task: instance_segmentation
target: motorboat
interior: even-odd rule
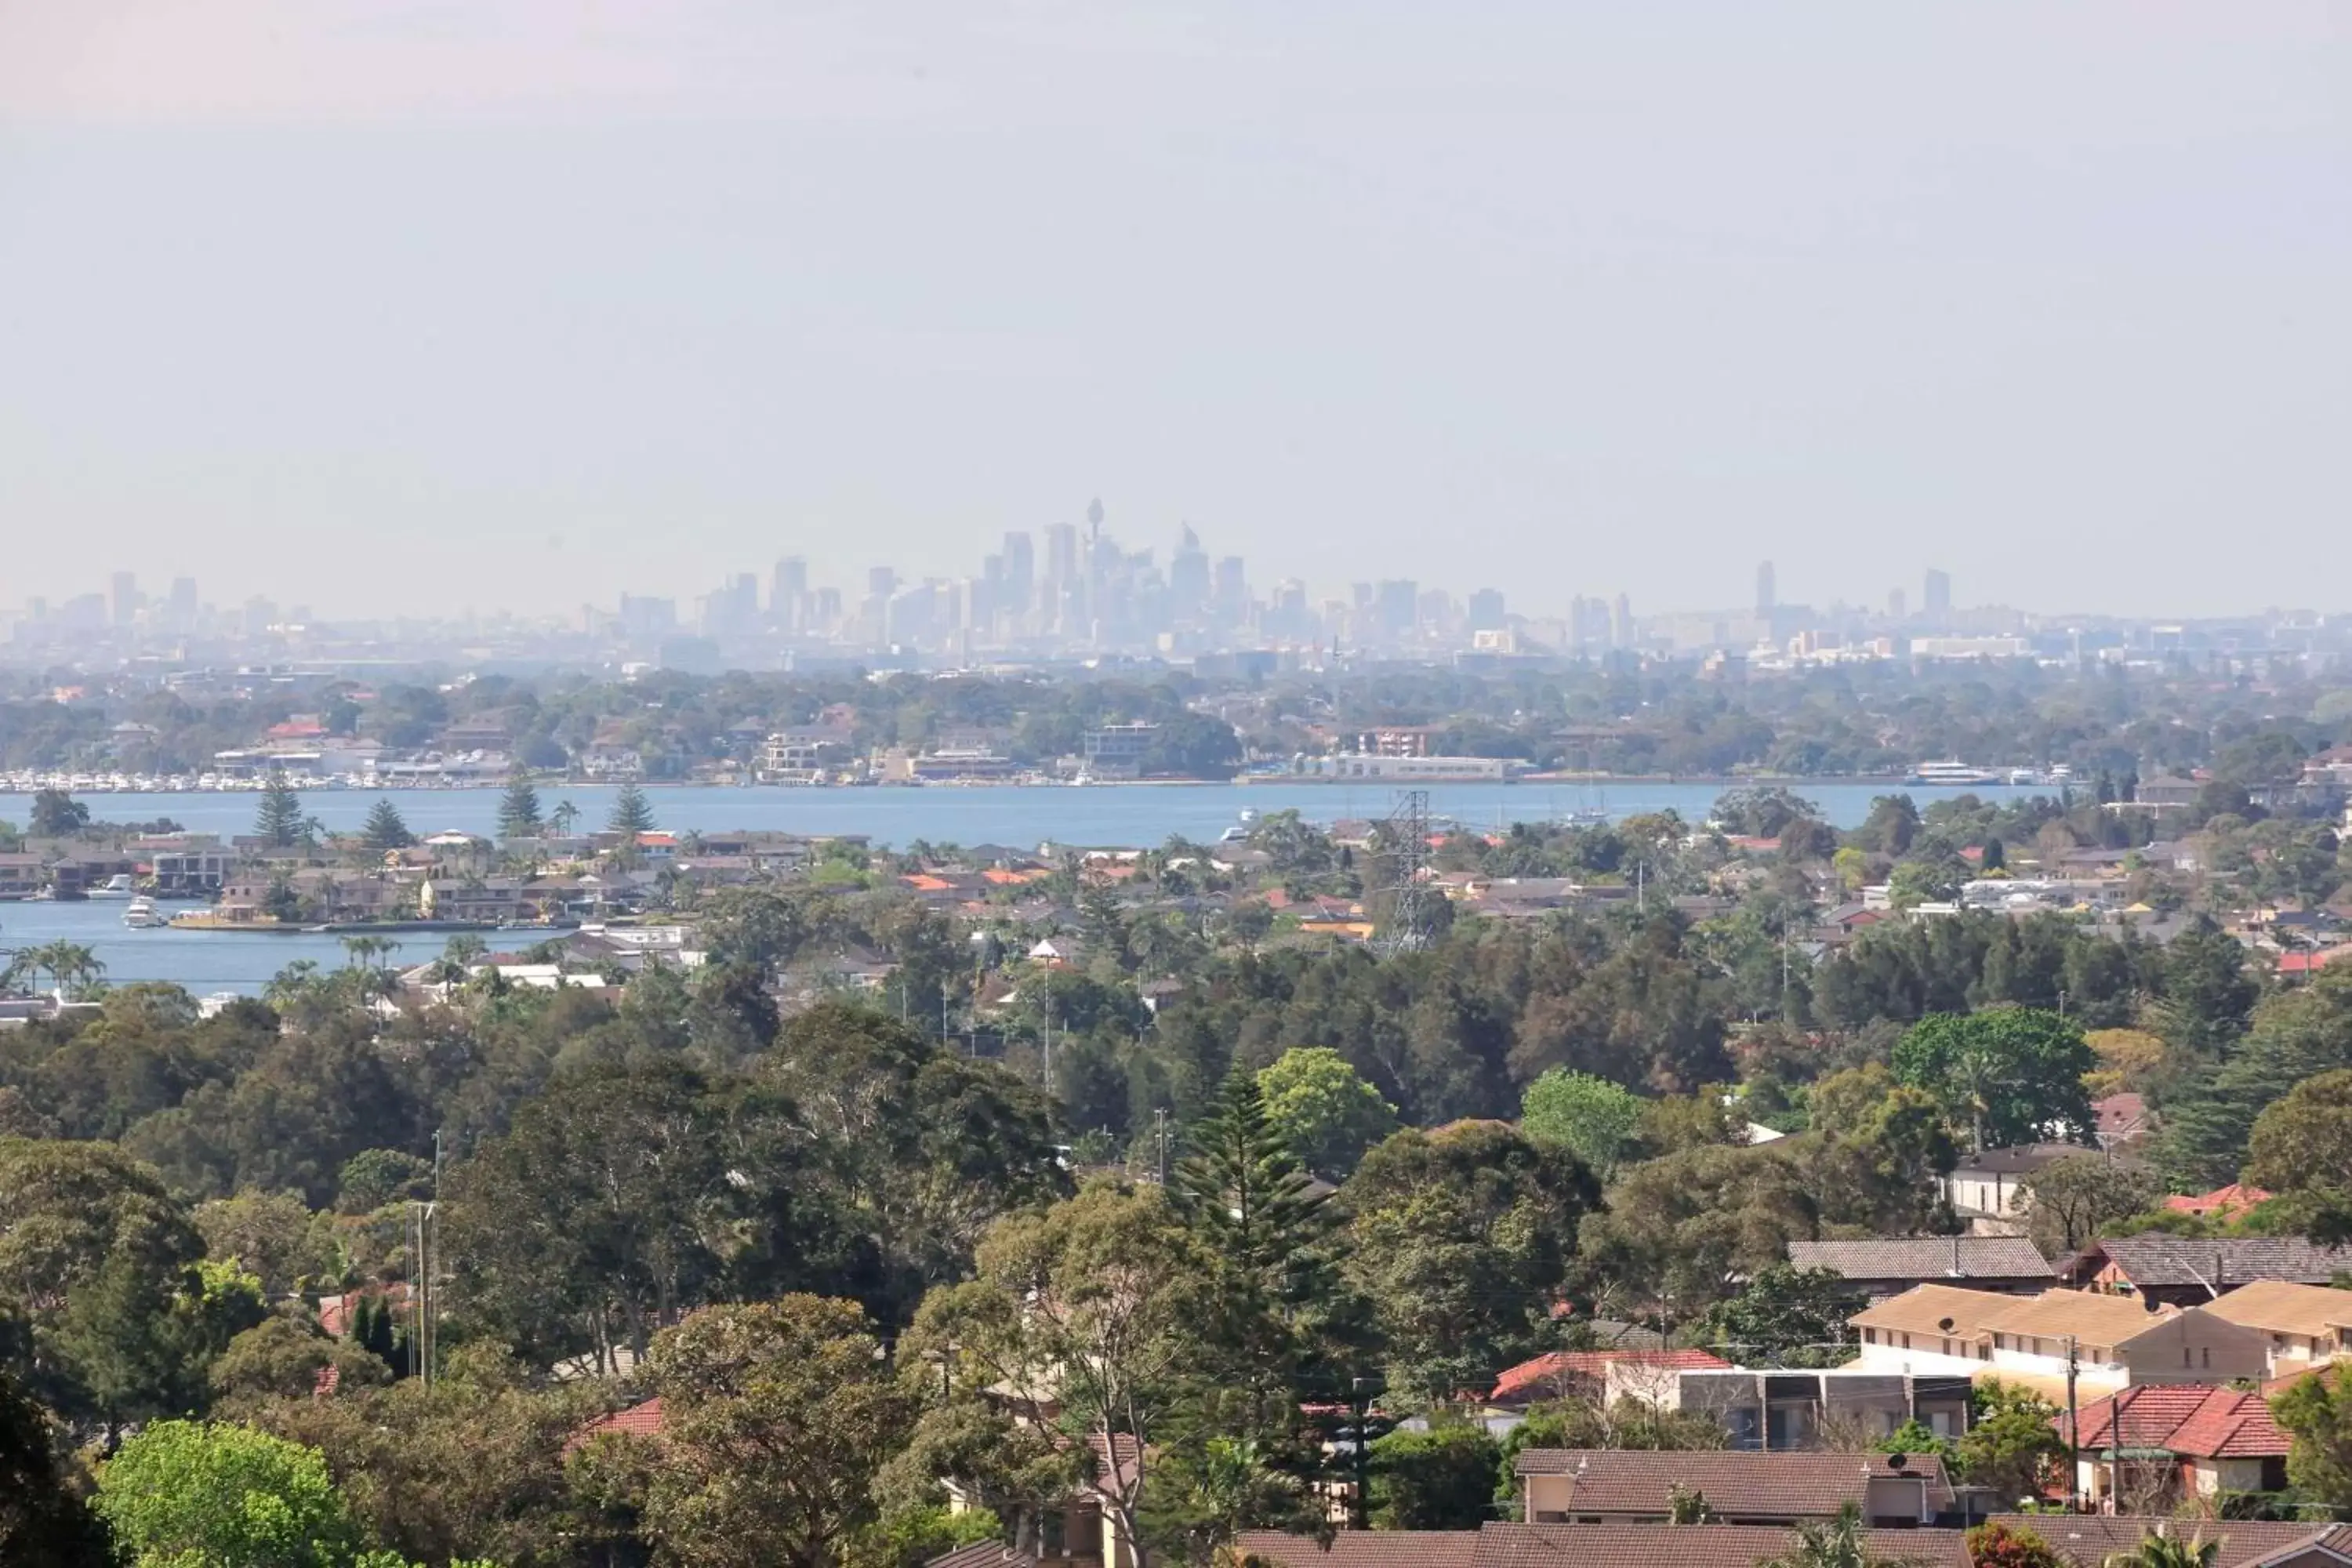
[[[88,889],[88,897],[94,899],[130,899],[135,894],[136,889],[133,878],[128,874],[117,874],[108,878],[104,882]]]
[[[126,908],[121,918],[125,927],[132,929],[157,929],[168,926],[168,921],[158,910],[152,899],[142,896],[133,898]]]

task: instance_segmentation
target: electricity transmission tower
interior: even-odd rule
[[[1432,900],[1436,896],[1423,881],[1428,862],[1430,826],[1428,791],[1423,790],[1399,791],[1394,807],[1384,822],[1386,843],[1382,860],[1381,885],[1387,896],[1388,919],[1376,944],[1385,954],[1421,951],[1430,945],[1436,931]]]

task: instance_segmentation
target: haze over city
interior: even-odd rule
[[[2352,237],[2344,191],[2352,26],[2340,7],[2087,6],[1991,14],[1863,6],[1496,7],[1465,18],[1402,6],[989,7],[427,7],[236,0],[194,14],[140,3],[0,8],[0,289],[16,305],[0,365],[0,510],[12,539],[73,545],[10,554],[7,600],[90,593],[116,565],[345,616],[568,612],[628,591],[690,600],[727,574],[800,555],[822,579],[960,574],[1003,532],[1076,522],[1099,493],[1122,540],[1168,552],[1182,525],[1322,596],[1365,578],[1509,588],[1515,608],[1564,616],[1581,595],[1685,610],[1747,604],[1758,559],[1777,561],[1785,596],[1877,605],[1932,560],[1960,569],[1972,602],[2173,616],[2332,602],[2326,573],[2278,581],[2275,556],[2344,522]]]

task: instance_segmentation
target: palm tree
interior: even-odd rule
[[[2137,1547],[2128,1552],[2111,1554],[2105,1561],[2104,1568],[2215,1568],[2221,1544],[2221,1540],[2204,1541],[2200,1531],[2185,1540],[2159,1530],[2146,1533]]]
[[[1832,1520],[1802,1521],[1794,1526],[1795,1542],[1781,1553],[1759,1563],[1758,1568],[1901,1568],[1897,1560],[1879,1556],[1871,1550],[1858,1505],[1848,1501]]]
[[[59,940],[47,943],[21,955],[26,968],[33,973],[47,973],[51,980],[53,991],[61,997],[79,996],[89,985],[103,974],[106,967],[87,945]]]
[[[570,837],[574,824],[579,815],[579,808],[569,799],[559,802],[551,814],[551,820],[559,837]]]

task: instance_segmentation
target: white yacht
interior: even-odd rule
[[[125,909],[121,918],[124,926],[133,929],[154,929],[168,926],[168,921],[158,910],[151,899],[142,896],[133,898]]]
[[[101,883],[88,889],[88,897],[94,899],[129,899],[137,891],[132,877],[127,874],[115,874]]]
[[[1920,762],[1906,783],[1916,785],[1988,785],[2004,783],[2004,774],[1953,760]]]

